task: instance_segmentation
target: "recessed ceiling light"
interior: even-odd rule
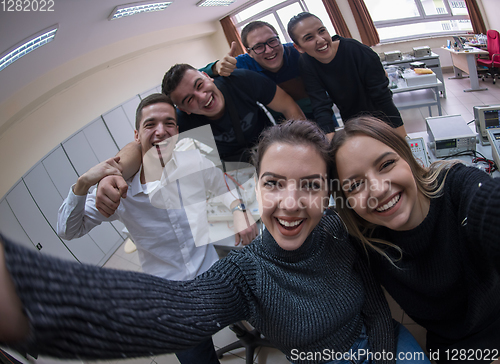
[[[118,19],[124,17],[137,14],[146,12],[161,11],[167,8],[172,2],[152,2],[150,1],[146,2],[142,1],[144,2],[139,2],[121,5],[117,6],[112,12],[108,18],[110,20]]]
[[[52,41],[59,26],[55,25],[35,34],[29,37],[28,39],[21,42],[16,45],[4,54],[0,56],[0,71],[27,54],[36,49]]]
[[[227,6],[235,2],[237,0],[203,0],[196,4],[196,5],[200,7],[205,6]]]

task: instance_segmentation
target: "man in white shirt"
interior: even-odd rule
[[[118,156],[99,164],[80,176],[69,192],[59,211],[57,232],[63,239],[73,239],[88,233],[91,229],[105,221],[119,220],[124,223],[136,244],[143,271],[150,274],[173,280],[185,280],[192,279],[207,270],[218,258],[216,251],[209,241],[205,198],[205,188],[218,195],[224,195],[224,203],[232,210],[236,226],[245,226],[249,221],[240,200],[228,191],[222,172],[196,150],[181,152],[173,151],[178,133],[175,107],[168,97],[162,94],[153,94],[142,100],[138,107],[136,119],[135,141],[140,145],[144,165],[138,173],[127,181],[128,192],[126,198],[122,198],[116,211],[108,217],[103,216],[95,207],[95,192],[88,194],[89,188],[108,175],[121,175]],[[194,348],[176,355],[182,364],[199,363],[219,363],[211,339]],[[258,230],[254,223],[247,229],[254,238]],[[197,200],[193,201],[192,195],[199,195]],[[153,168],[155,154],[157,166]]]

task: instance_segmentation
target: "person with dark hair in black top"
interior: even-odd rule
[[[311,101],[315,118],[318,122],[327,121],[331,116],[333,103],[337,106],[344,124],[348,122],[350,118],[364,114],[372,115],[380,118],[396,129],[399,135],[404,137],[406,133],[401,116],[393,101],[392,93],[388,86],[389,82],[378,55],[369,47],[353,39],[341,37],[337,35],[331,37],[326,28],[318,17],[310,13],[305,12],[293,17],[288,24],[288,32],[293,41],[295,46],[302,54],[299,64],[301,74]]]
[[[460,161],[439,161],[424,169],[415,159],[407,142],[381,121],[370,117],[353,118],[333,139],[334,176],[334,190],[337,208],[355,242],[364,246],[370,257],[371,268],[382,284],[408,315],[427,330],[427,347],[431,358],[440,363],[488,363],[499,358],[500,348],[500,179],[491,177],[477,168],[464,166]]]

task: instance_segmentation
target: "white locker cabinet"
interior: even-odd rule
[[[145,91],[139,95],[141,99],[143,99],[150,95],[154,93],[161,93],[161,85],[158,85],[146,91]]]
[[[38,163],[23,179],[30,193],[38,207],[54,231],[57,231],[57,216],[59,208],[62,204],[63,200],[44,167],[42,163]],[[67,247],[80,262],[91,264],[98,264],[104,257],[104,253],[87,234],[82,237],[70,240],[63,241]]]
[[[123,109],[127,117],[130,124],[135,131],[136,111],[138,106],[141,100],[139,96],[137,94],[136,96],[122,104]]]
[[[85,134],[86,138],[98,160],[101,162],[106,160],[116,155],[118,149],[113,139],[107,129],[101,117],[92,122],[82,130]]]
[[[70,162],[61,145],[60,145],[44,158],[41,162],[59,193],[62,199],[65,199],[71,186],[77,181],[78,176]]]
[[[5,199],[0,202],[0,232],[1,234],[19,244],[32,250],[36,250],[34,245],[26,234],[19,222],[12,211],[7,201]]]
[[[125,145],[134,140],[134,129],[129,122],[124,110],[121,106],[120,106],[107,113],[102,115],[105,123],[115,142],[119,149],[122,149]]]
[[[42,162],[50,178],[53,182],[61,196],[61,201],[67,197],[70,188],[77,180],[78,176],[64,152],[61,146],[49,154]],[[123,242],[125,235],[121,233],[124,225],[119,222],[113,222],[114,227],[107,223],[104,223],[91,230],[88,235],[104,253],[106,259],[116,250],[117,246]]]
[[[76,259],[50,226],[47,221],[38,208],[22,180],[7,194],[6,199],[14,214],[17,219],[29,238],[38,250],[46,254],[69,260],[76,260]]]
[[[62,145],[68,157],[79,176],[81,175],[97,164],[99,163],[99,161],[86,138],[86,137],[83,131],[80,131],[61,144]],[[76,179],[73,181],[76,182]]]

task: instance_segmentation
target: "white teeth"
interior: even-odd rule
[[[383,205],[383,206],[376,209],[379,212],[383,212],[389,209],[395,205],[399,200],[400,198],[400,194],[399,194],[392,199],[386,204]]]
[[[270,57],[266,58],[266,60],[271,60],[277,57],[277,54],[274,55]]]
[[[279,223],[287,227],[293,227],[299,225],[303,220],[303,219],[291,222],[286,221],[278,218]]]
[[[328,45],[327,45],[323,46],[323,47],[318,49],[318,51],[323,51],[327,49]]]
[[[212,102],[213,98],[213,96],[211,96],[207,103],[203,106],[208,107],[208,105]]]
[[[152,144],[155,146],[160,146],[167,145],[168,143],[168,141],[166,140],[165,140],[158,142]]]

